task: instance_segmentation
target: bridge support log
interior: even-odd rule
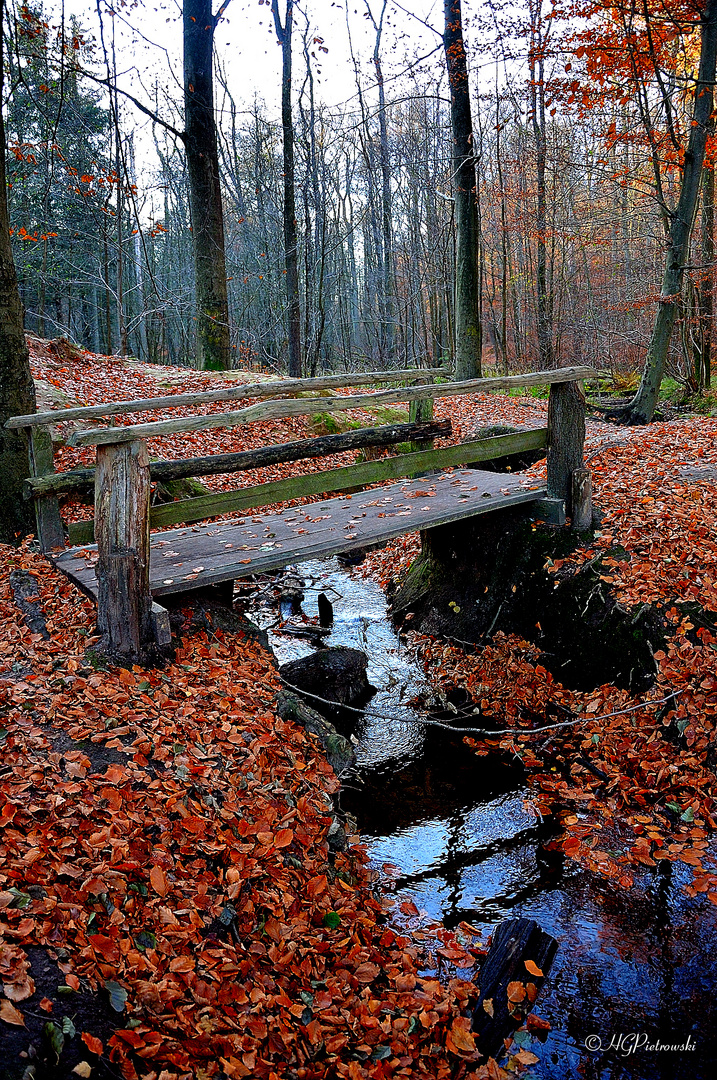
[[[120,662],[135,663],[142,659],[153,640],[152,609],[149,581],[149,535],[150,471],[146,444],[141,439],[130,443],[98,447],[95,480],[95,515],[98,558],[96,573],[98,584],[98,630],[102,636],[101,651]]]
[[[585,399],[579,384],[575,381],[551,385],[548,412],[548,439],[547,480],[548,496],[565,500],[567,515],[573,514],[573,491],[572,476],[573,472],[584,468],[583,452],[585,436]]]

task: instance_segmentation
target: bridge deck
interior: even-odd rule
[[[150,588],[153,596],[160,597],[280,568],[287,565],[380,543],[406,532],[433,527],[510,506],[537,501],[546,497],[544,485],[526,478],[465,468],[294,507],[279,514],[246,514],[243,518],[170,530],[151,536]],[[97,556],[95,544],[68,549],[54,559],[55,565],[85,592],[96,598],[97,588],[94,566]]]

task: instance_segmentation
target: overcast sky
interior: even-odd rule
[[[294,86],[300,83],[304,70],[302,35],[309,19],[317,94],[328,106],[355,101],[356,85],[349,43],[348,20],[355,54],[360,66],[364,87],[373,83],[372,56],[375,34],[366,12],[365,0],[349,0],[348,5],[334,0],[308,0],[295,10],[294,51]],[[173,0],[148,0],[133,7],[118,9],[114,18],[104,10],[104,39],[109,50],[114,39],[121,84],[143,99],[153,99],[157,83],[181,106],[182,66],[181,5]],[[278,119],[280,100],[281,52],[276,40],[269,0],[231,0],[216,33],[216,54],[228,77],[229,85],[237,103],[250,104],[258,94]],[[398,91],[400,73],[441,45],[441,37],[426,27],[425,22],[442,30],[443,0],[407,0],[405,11],[389,0],[381,50],[388,99]],[[94,3],[83,0],[65,0],[67,12],[76,14],[82,25],[99,41],[98,18]],[[416,66],[419,72],[444,62],[440,51]],[[381,0],[369,0],[377,22],[380,16]],[[282,15],[285,0],[280,0]]]

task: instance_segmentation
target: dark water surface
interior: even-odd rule
[[[626,891],[573,865],[555,863],[542,848],[548,833],[526,803],[527,791],[522,771],[491,759],[473,757],[456,736],[418,724],[419,716],[406,702],[424,688],[422,672],[402,646],[388,618],[384,593],[375,583],[343,570],[335,559],[299,566],[308,587],[302,610],[316,616],[318,592],[325,591],[334,604],[334,627],[326,643],[352,645],[369,654],[369,679],[379,690],[368,705],[369,711],[409,719],[410,724],[371,715],[359,718],[355,731],[358,768],[342,795],[342,807],[354,815],[376,866],[391,865],[398,900],[411,899],[422,913],[451,927],[464,920],[484,930],[484,940],[501,919],[520,915],[533,918],[559,941],[559,951],[535,1010],[553,1025],[547,1041],[529,1048],[541,1058],[528,1075],[543,1080],[717,1080],[717,909],[706,897],[692,900],[682,891],[692,872],[681,863],[639,869],[634,887]],[[272,633],[272,646],[282,662],[313,651],[307,642]],[[251,614],[265,625],[277,616],[275,609]],[[655,1044],[690,1046],[681,1050],[657,1049]]]

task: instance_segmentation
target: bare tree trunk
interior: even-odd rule
[[[373,61],[378,89],[379,101],[379,135],[380,163],[382,179],[382,217],[383,271],[381,315],[382,320],[381,337],[381,346],[382,358],[390,361],[395,351],[395,327],[393,235],[391,180],[391,170],[387,123],[384,79],[381,65],[380,50],[383,26],[388,0],[383,0],[381,13],[377,24],[367,1],[366,8],[375,30],[375,44],[373,54]]]
[[[698,306],[700,327],[699,342],[699,353],[696,358],[695,373],[699,390],[710,388],[711,382],[711,356],[713,313],[715,241],[714,232],[715,167],[712,162],[703,172],[702,212],[701,261],[703,265],[698,287]],[[714,120],[711,124],[711,133],[714,133]]]
[[[28,448],[24,432],[20,430],[7,430],[4,426],[6,420],[12,415],[25,415],[36,411],[35,391],[29,364],[29,356],[23,328],[23,315],[9,233],[5,160],[6,154],[4,120],[0,109],[0,543],[14,543],[33,528],[33,502],[23,499],[22,484],[29,474]],[[3,34],[0,31],[0,101],[3,97],[4,77]],[[3,14],[3,5],[0,9],[0,22]]]
[[[461,0],[444,0],[445,25],[444,42],[451,97],[451,120],[453,140],[453,184],[455,204],[456,247],[455,322],[455,367],[457,380],[481,376],[482,335],[479,302],[479,237],[474,144],[467,65],[462,28]]]
[[[203,370],[221,370],[230,368],[230,342],[223,213],[213,95],[213,42],[216,20],[212,13],[211,0],[183,0],[185,124],[185,143],[187,158],[196,281],[198,363]]]
[[[531,5],[530,84],[530,108],[536,151],[537,206],[536,223],[536,238],[537,332],[540,369],[547,370],[553,366],[553,327],[547,266],[546,146],[545,89],[544,78],[542,0],[537,0],[537,4]]]
[[[671,211],[667,254],[659,305],[640,385],[631,403],[618,417],[625,423],[650,423],[654,414],[668,353],[671,335],[680,303],[685,267],[688,258],[691,234],[697,207],[708,130],[713,107],[713,88],[717,63],[717,0],[708,0],[701,17],[701,46],[698,78],[695,85],[693,115],[684,161],[681,189],[676,210]]]
[[[284,182],[284,195],[283,218],[287,288],[288,319],[289,375],[300,378],[302,371],[301,320],[298,268],[298,246],[295,197],[294,138],[291,101],[292,59],[293,0],[286,0],[285,20],[282,25],[277,0],[272,0],[272,11],[278,40],[282,48],[282,115]]]

